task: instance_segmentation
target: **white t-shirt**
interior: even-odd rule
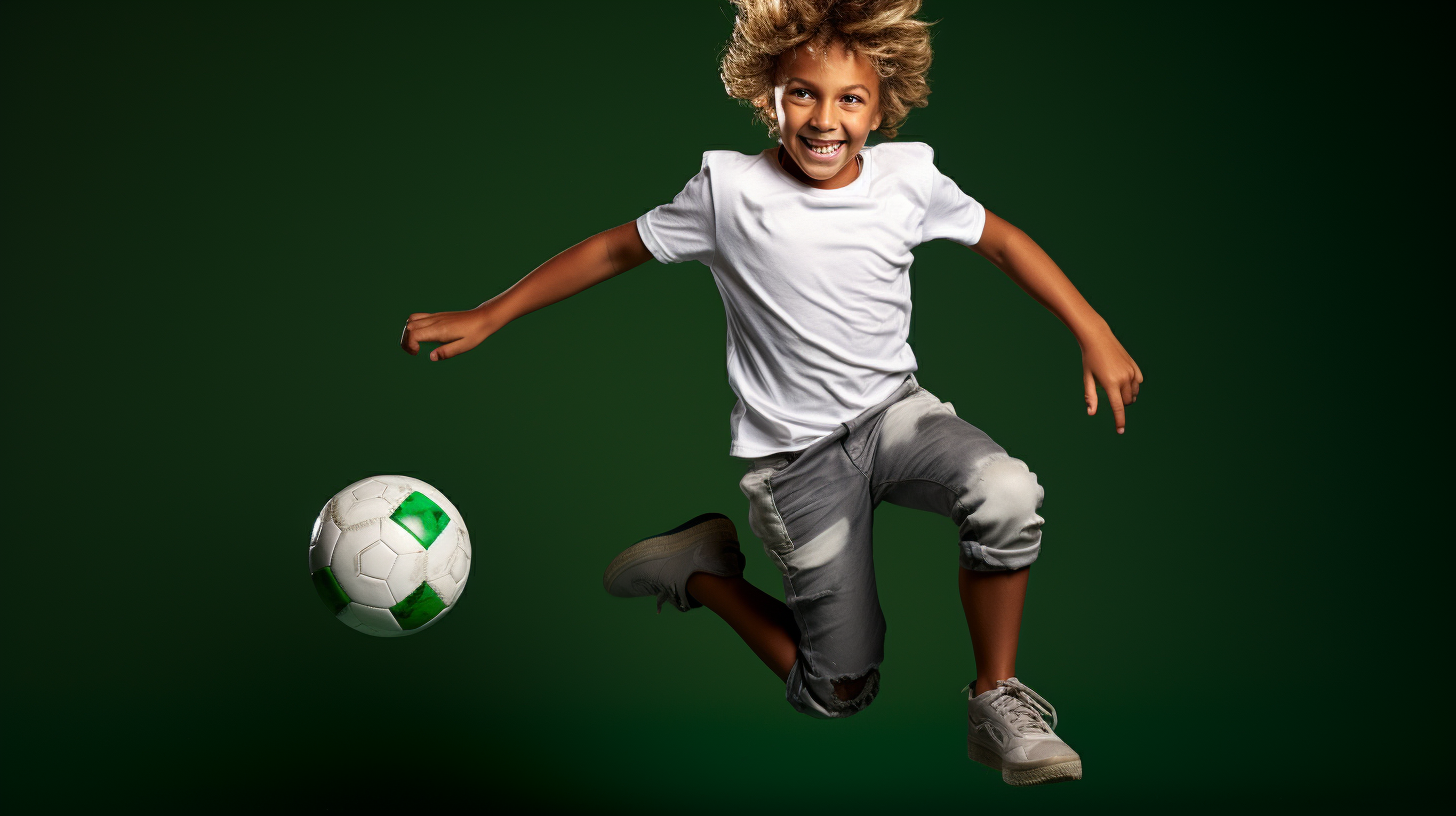
[[[727,378],[739,401],[732,412],[730,457],[753,458],[805,448],[890,395],[919,366],[907,342],[911,311],[909,272],[915,245],[944,237],[969,246],[979,242],[985,221],[984,208],[933,166],[933,150],[923,142],[882,143],[863,148],[860,176],[848,186],[827,191],[805,185],[779,166],[772,148],[755,155],[719,150],[705,152],[700,171],[671,202],[643,214],[636,222],[644,244],[660,263],[699,261],[710,268],[727,312]]]

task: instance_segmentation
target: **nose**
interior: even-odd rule
[[[809,122],[810,127],[822,133],[829,133],[837,130],[837,110],[831,100],[821,100],[815,107]]]

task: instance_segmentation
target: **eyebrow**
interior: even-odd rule
[[[840,91],[841,94],[857,88],[865,92],[868,96],[871,90],[861,83],[843,87]],[[813,83],[798,77],[792,77],[787,80],[787,83],[798,82],[813,88],[817,87]]]

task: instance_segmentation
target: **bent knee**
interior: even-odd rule
[[[979,469],[962,488],[959,503],[967,515],[966,520],[974,530],[994,535],[1002,528],[1018,528],[1035,519],[1039,523],[1036,513],[1043,503],[1044,491],[1036,477],[1021,460],[1008,458],[995,461]]]
[[[1023,461],[1011,457],[995,461],[983,467],[977,475],[975,483],[969,487],[973,497],[979,498],[983,511],[1007,514],[1033,514],[1043,503],[1044,491],[1036,476]]]
[[[962,567],[978,571],[1016,569],[1031,565],[1039,556],[1043,519],[1037,512],[1044,500],[1044,490],[1026,464],[1019,459],[1005,458],[991,463],[980,469],[963,494],[961,502],[967,514],[962,524]]]

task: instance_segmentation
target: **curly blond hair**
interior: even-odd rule
[[[847,54],[864,56],[880,78],[879,109],[883,117],[879,131],[885,138],[894,139],[912,107],[925,107],[930,90],[926,77],[932,58],[929,23],[912,17],[920,10],[922,0],[730,0],[738,9],[732,37],[724,49],[720,75],[728,95],[754,106],[757,118],[767,125],[772,139],[781,136],[774,103],[779,56],[807,42],[825,59],[830,44],[839,43]]]

